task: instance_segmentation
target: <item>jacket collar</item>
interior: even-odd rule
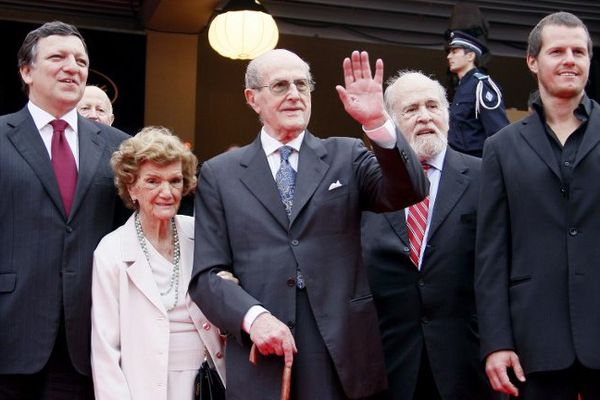
[[[141,247],[138,240],[135,226],[134,213],[122,227],[120,232],[121,254],[122,260],[127,266],[127,274],[133,283],[163,315],[167,316],[167,311],[162,302],[151,268]],[[180,217],[176,217],[175,219],[179,237],[181,256],[180,261],[180,281],[187,285],[190,279],[192,270],[193,250],[193,224],[189,224],[189,227],[181,223]]]
[[[135,213],[133,213],[122,227],[121,242],[121,251],[122,261],[128,263],[137,261],[141,257],[145,258],[137,237],[137,233],[135,229]],[[181,224],[180,215],[175,217],[176,226],[180,241],[180,246],[185,246],[187,247],[190,241],[193,243],[194,235],[193,228],[186,224]]]

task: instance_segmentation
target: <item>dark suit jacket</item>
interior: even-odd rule
[[[509,126],[487,140],[484,151],[477,243],[476,289],[483,356],[501,349],[515,349],[526,373],[568,368],[576,358],[586,367],[600,369],[600,244],[600,183],[600,111],[598,103],[592,101],[592,112],[574,162],[564,166],[572,171],[570,186],[562,182],[558,162],[539,116],[535,114]]]
[[[423,346],[427,348],[432,372],[440,393],[445,400],[487,399],[491,397],[491,390],[488,386],[479,357],[479,341],[473,282],[476,215],[479,190],[480,159],[459,153],[448,147],[432,215],[421,271],[409,259],[409,244],[404,210],[381,214],[363,213],[362,230],[363,255],[380,322],[389,386],[387,398],[398,400],[412,400],[416,385]]]
[[[109,160],[113,151],[127,135],[120,131],[79,117],[79,167],[77,187],[70,218],[66,218],[50,158],[31,116],[26,107],[19,112],[0,117],[0,185],[3,189],[0,204],[0,374],[30,374],[40,371],[47,362],[55,342],[63,311],[69,352],[75,368],[82,374],[90,375],[90,322],[92,253],[101,238],[113,229],[116,211],[121,203],[116,194]]]
[[[297,266],[301,269],[306,281],[306,289],[319,329],[332,358],[345,391],[349,397],[362,397],[383,390],[386,382],[383,359],[375,311],[360,253],[360,216],[363,209],[383,211],[397,209],[417,201],[426,194],[428,183],[421,171],[420,164],[404,140],[400,137],[398,148],[390,150],[376,148],[377,160],[358,139],[342,138],[319,139],[307,132],[300,150],[294,202],[290,221],[286,214],[259,138],[249,145],[213,158],[202,166],[196,202],[196,248],[190,294],[210,320],[236,338],[227,342],[227,383],[228,399],[279,399],[282,357],[268,357],[256,368],[247,361],[251,342],[241,329],[243,317],[251,306],[261,304],[276,317],[294,329],[296,290],[293,280]],[[215,276],[219,269],[231,270],[240,281],[239,287]],[[329,191],[330,185],[338,181],[343,185]],[[314,387],[315,399],[319,398],[319,388]]]

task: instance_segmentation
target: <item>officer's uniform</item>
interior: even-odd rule
[[[491,78],[477,68],[473,68],[463,76],[456,89],[455,95],[450,107],[450,125],[448,135],[448,144],[457,151],[481,157],[483,146],[485,139],[510,123],[506,116],[501,91]],[[480,57],[488,49],[480,42],[473,37],[462,32],[454,31],[449,44],[449,48],[460,47],[473,51]]]

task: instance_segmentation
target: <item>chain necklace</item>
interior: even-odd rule
[[[174,297],[173,306],[167,307],[167,311],[172,310],[177,305],[179,294],[180,257],[180,248],[178,235],[174,218],[172,218],[170,223],[173,236],[173,245],[174,249],[173,260],[173,269],[169,281],[169,287],[164,291],[159,294],[164,297],[174,292]],[[137,236],[140,245],[150,268],[152,271],[152,267],[150,263],[150,257],[146,242],[146,241],[139,217],[139,212],[136,212],[134,217]]]

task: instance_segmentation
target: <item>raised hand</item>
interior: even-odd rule
[[[368,130],[377,128],[383,125],[387,118],[384,107],[382,83],[383,77],[383,61],[377,58],[375,74],[373,77],[369,63],[369,57],[366,51],[354,51],[350,58],[345,58],[343,62],[344,86],[337,85],[336,89],[347,113],[360,123]]]

